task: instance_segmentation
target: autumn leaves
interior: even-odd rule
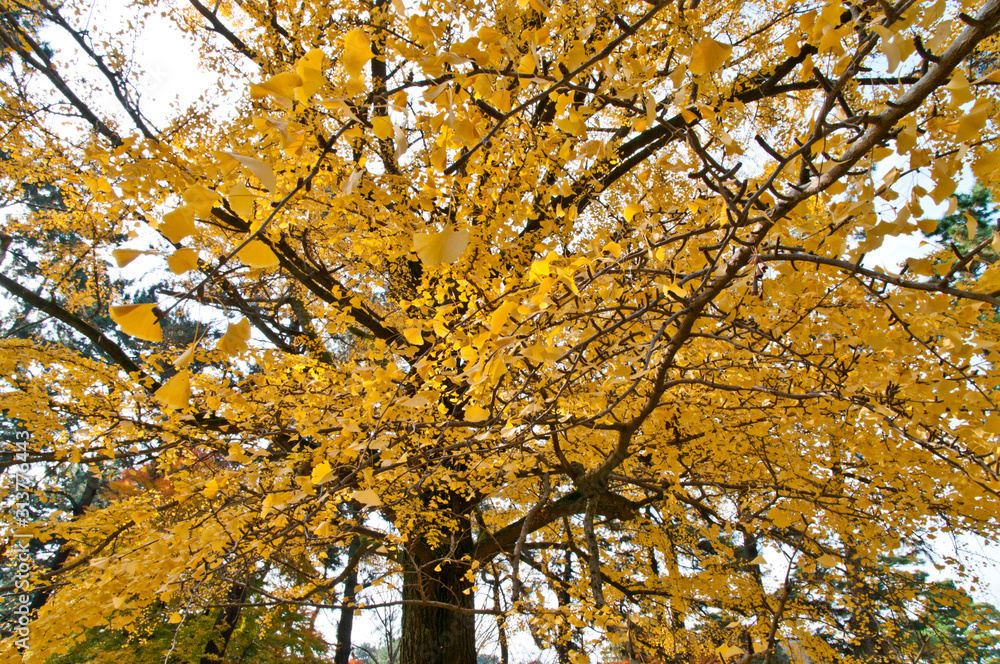
[[[125,333],[137,338],[153,342],[160,342],[163,338],[156,304],[114,305],[110,309],[110,317]],[[154,392],[153,396],[170,409],[184,409],[189,403],[192,395],[189,372],[185,368],[191,363],[198,345],[197,341],[175,360],[174,365],[180,371]],[[216,348],[226,356],[235,357],[247,350],[251,334],[249,322],[245,318],[236,324],[230,323],[226,332],[216,344]]]

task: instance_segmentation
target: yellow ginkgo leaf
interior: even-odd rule
[[[276,178],[272,166],[266,162],[243,154],[228,151],[223,153],[231,157],[253,173],[261,182],[264,187],[273,194],[276,189]]]
[[[732,657],[743,654],[746,652],[737,646],[723,645],[716,649],[718,653],[724,661]]]
[[[552,363],[558,360],[564,354],[565,350],[559,347],[551,347],[541,344],[534,344],[525,348],[521,353],[525,357],[535,362],[542,363]]]
[[[193,205],[188,204],[180,207],[164,215],[162,220],[157,229],[173,243],[178,243],[186,237],[195,233],[197,229],[194,224],[195,214],[195,209]]]
[[[172,624],[177,624],[182,622],[183,618],[180,613],[175,611],[170,617],[168,622]]]
[[[329,534],[330,526],[329,521],[324,521],[316,527],[314,531],[314,535],[318,537],[327,537]]]
[[[193,207],[196,216],[203,219],[212,217],[212,208],[220,202],[221,196],[214,191],[200,185],[193,185],[183,192],[182,198],[185,202]]]
[[[404,128],[400,126],[396,126],[394,129],[394,139],[396,143],[396,148],[394,154],[394,159],[399,159],[408,149],[409,145],[406,132]]]
[[[833,567],[837,566],[838,562],[837,558],[829,554],[825,554],[816,560],[818,564],[824,567]]]
[[[401,406],[409,408],[422,408],[430,404],[431,402],[426,393],[421,392],[401,402]]]
[[[130,249],[116,249],[112,251],[112,253],[118,267],[123,268],[140,256],[149,253],[146,251]]]
[[[370,489],[366,489],[362,490],[354,491],[353,498],[367,506],[377,507],[382,505],[382,502],[377,493]]]
[[[241,183],[238,183],[229,189],[228,200],[231,208],[241,217],[245,219],[249,219],[253,216],[255,207],[254,204],[255,197],[249,189]]]
[[[219,487],[218,483],[215,479],[211,479],[206,483],[204,488],[202,492],[204,496],[210,499],[215,497],[219,491]]]
[[[255,239],[249,243],[235,255],[246,265],[255,268],[267,268],[279,265],[279,259],[269,247],[264,243]]]
[[[181,248],[166,259],[169,269],[175,274],[182,274],[197,267],[198,261],[198,254],[195,250],[188,248]]]
[[[1000,83],[1000,69],[997,69],[973,81],[973,85],[978,85],[983,83],[987,81],[995,83]]]
[[[186,370],[182,370],[171,378],[154,393],[154,397],[162,403],[171,409],[182,409],[188,406],[191,398],[190,373]]]
[[[729,57],[733,46],[716,41],[706,36],[694,46],[689,67],[690,73],[696,75],[706,74],[718,70]]]
[[[302,80],[302,84],[294,89],[294,98],[301,102],[306,102],[321,86],[325,81],[322,72],[325,54],[319,49],[312,49],[298,60],[294,68],[295,72]]]
[[[489,415],[489,410],[473,405],[465,407],[465,420],[471,422],[479,422],[488,419]]]
[[[174,360],[173,364],[176,368],[181,369],[189,365],[193,360],[196,348],[198,343],[194,343],[177,358]]]
[[[119,609],[123,606],[125,602],[125,598],[120,596],[112,597],[112,604],[115,609]]]
[[[370,37],[360,29],[354,29],[344,35],[344,50],[341,61],[345,70],[351,78],[360,78],[362,74],[362,69],[374,56],[370,46]]]
[[[978,220],[972,215],[967,212],[963,212],[966,219],[966,227],[967,237],[971,239],[975,237],[977,231],[978,225]],[[936,231],[936,225],[935,228]]]
[[[491,315],[490,322],[490,329],[493,334],[499,334],[502,330],[504,326],[509,320],[513,312],[517,310],[519,303],[515,301],[506,301]]]
[[[331,465],[327,462],[322,462],[313,468],[311,476],[311,480],[313,484],[321,484],[330,481],[333,477]]]
[[[623,215],[627,221],[631,222],[634,217],[639,213],[642,212],[642,208],[639,204],[633,203],[627,206],[623,212]]]
[[[786,528],[790,526],[792,522],[790,515],[786,512],[775,509],[773,509],[769,512],[769,516],[774,527],[779,528]]]
[[[469,232],[465,229],[456,231],[449,227],[439,233],[414,233],[414,245],[416,253],[423,264],[430,266],[453,263],[459,258],[466,248],[469,240]]]
[[[216,348],[221,350],[229,356],[234,356],[246,351],[248,347],[246,343],[250,340],[251,332],[250,325],[248,320],[245,318],[238,323],[234,324],[230,323],[225,334],[217,343]]]
[[[948,83],[943,87],[950,92],[952,107],[957,108],[975,98],[970,89],[970,84],[967,78],[963,72],[957,71],[952,77]]]
[[[270,128],[278,131],[282,141],[282,148],[286,154],[296,156],[301,154],[305,144],[305,126],[299,123],[270,118],[255,118],[254,124],[257,129],[263,131]]]
[[[283,107],[290,110],[293,106],[292,101],[296,88],[303,85],[303,80],[298,74],[291,72],[283,72],[269,78],[264,83],[251,85],[250,94],[252,99],[258,99],[269,96]]]
[[[410,16],[408,21],[410,29],[417,42],[424,46],[430,45],[437,37],[437,32],[427,17],[421,14],[414,14]]]
[[[483,26],[478,31],[477,35],[481,42],[486,43],[492,43],[498,41],[501,33],[493,27]]]
[[[372,119],[373,132],[378,140],[386,140],[393,136],[394,130],[391,120],[385,116],[377,116]]]
[[[162,341],[162,332],[157,315],[154,311],[156,304],[135,304],[131,305],[119,305],[110,307],[110,317],[125,333],[140,339],[156,342]]]
[[[421,330],[412,328],[403,330],[403,334],[408,343],[417,346],[423,345],[423,339]]]
[[[887,71],[890,73],[895,71],[903,58],[903,55],[899,45],[899,36],[897,32],[885,26],[874,23],[871,27],[881,37],[880,48],[886,56],[887,62]]]

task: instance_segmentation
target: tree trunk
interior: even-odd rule
[[[242,602],[245,600],[248,588],[247,584],[233,583],[226,598],[229,605],[219,611],[212,629],[211,635],[200,660],[200,664],[217,664],[222,661],[236,627],[242,608]]]
[[[500,649],[500,664],[509,664],[509,654],[507,634],[504,616],[499,612],[503,611],[501,601],[501,580],[496,565],[492,565],[493,578],[491,583],[494,603],[494,610],[498,612],[496,618],[498,634],[498,641]]]
[[[573,653],[579,650],[578,645],[572,641],[572,629],[568,622],[563,621],[558,626],[558,632],[556,650],[559,664],[569,664]],[[572,553],[568,548],[565,553],[561,577],[563,585],[558,587],[556,595],[558,605],[561,610],[570,605],[570,595],[567,589],[573,578],[572,559]]]
[[[341,610],[341,615],[337,629],[337,641],[334,664],[348,664],[351,657],[354,608],[358,578],[358,565],[354,565],[345,580],[344,606]],[[349,546],[347,554],[348,562],[356,554],[360,546],[360,537],[355,537]]]
[[[473,584],[470,564],[473,547],[471,525],[467,518],[462,518],[459,532],[454,532],[448,540],[433,548],[425,541],[417,541],[408,551],[408,558],[403,561],[403,580],[402,633],[400,647],[400,664],[476,664],[476,654]],[[459,611],[436,604],[420,604],[420,602],[434,602],[465,610]]]

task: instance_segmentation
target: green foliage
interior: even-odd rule
[[[991,604],[975,602],[964,589],[959,588],[950,580],[929,583],[923,597],[925,601],[924,612],[912,625],[914,632],[913,639],[922,646],[921,661],[952,664],[1000,664],[1000,611]]]
[[[920,661],[929,664],[997,664],[1000,660],[1000,612],[990,604],[975,602],[966,591],[950,580],[930,581],[928,573],[912,567],[923,561],[918,554],[881,557],[884,572],[876,578],[867,578],[856,573],[851,583],[835,580],[828,581],[843,599],[828,606],[823,626],[817,633],[829,646],[831,651],[847,661],[870,662]],[[827,573],[818,569],[810,579],[798,578],[797,583],[814,584]],[[801,603],[818,605],[814,598],[799,597]]]
[[[930,235],[956,248],[964,255],[983,243],[988,244],[977,257],[970,269],[976,271],[997,259],[998,255],[994,248],[988,246],[1000,220],[996,203],[993,201],[989,190],[977,182],[969,194],[958,194],[954,197],[957,201],[957,211],[940,218],[936,230]],[[968,232],[974,227],[973,234]]]
[[[110,629],[96,628],[86,632],[86,640],[72,648],[66,654],[50,659],[47,664],[161,664],[168,653],[173,664],[202,664],[206,645],[213,632],[214,614],[189,616],[179,628],[167,622],[167,611],[159,611],[152,614],[132,632]],[[332,649],[312,627],[309,614],[286,607],[275,609],[248,608],[241,612],[240,622],[220,664],[322,664],[332,658]]]

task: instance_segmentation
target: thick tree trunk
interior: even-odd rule
[[[463,520],[464,527],[444,542],[433,548],[425,542],[418,542],[409,549],[409,559],[403,561],[404,576],[400,664],[476,664],[476,654],[473,585],[469,558],[462,562],[463,555],[471,557],[473,550],[471,527],[467,520]]]

